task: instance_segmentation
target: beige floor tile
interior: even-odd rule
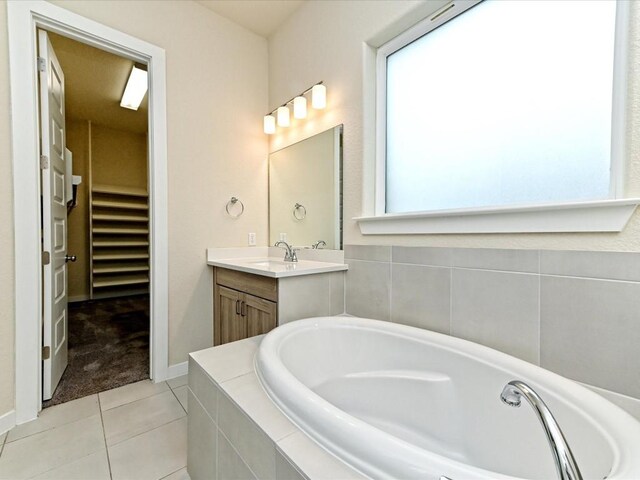
[[[106,448],[105,449],[70,463],[46,472],[35,477],[31,480],[110,480],[110,474]]]
[[[29,478],[83,458],[104,448],[104,439],[100,415],[95,415],[90,417],[70,423],[6,444],[0,460],[0,479],[15,479]]]
[[[12,442],[28,436],[48,430],[69,423],[98,414],[100,413],[98,401],[98,394],[89,396],[44,409],[36,420],[17,426],[8,433],[7,442]]]
[[[185,410],[186,411],[188,411],[188,408],[187,403],[188,405],[187,396],[188,386],[185,385],[174,389],[173,392],[182,406]]]
[[[178,377],[168,380],[167,381],[167,382],[171,389],[175,389],[182,386],[187,385],[188,381],[188,375],[184,375],[179,377]]]
[[[168,385],[164,382],[154,383],[150,380],[145,380],[114,389],[99,393],[100,403],[100,408],[104,411],[147,397],[161,393],[169,389]]]
[[[108,445],[114,445],[121,442],[185,416],[185,411],[171,391],[167,391],[162,393],[120,406],[103,412],[103,420],[106,440]]]
[[[187,418],[182,418],[168,424],[132,438],[109,448],[109,455],[113,480],[156,480],[176,472],[187,465]]]
[[[185,467],[176,472],[173,473],[163,478],[162,480],[191,480],[191,478],[188,473],[186,467]]]

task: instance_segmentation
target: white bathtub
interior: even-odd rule
[[[264,338],[256,358],[256,371],[268,395],[295,424],[326,449],[369,478],[439,479],[442,474],[454,480],[473,479],[557,479],[550,448],[541,425],[525,400],[520,408],[511,408],[501,402],[500,393],[507,382],[516,379],[529,383],[545,401],[562,429],[585,479],[640,479],[640,423],[621,409],[580,385],[529,363],[480,345],[425,330],[372,320],[348,317],[324,317],[301,320],[280,326]]]

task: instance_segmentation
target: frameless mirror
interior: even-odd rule
[[[310,248],[342,249],[342,124],[331,129],[269,154],[269,240],[271,245],[282,239],[295,247]]]

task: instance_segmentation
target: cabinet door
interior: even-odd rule
[[[241,304],[244,295],[240,292],[220,286],[219,285],[217,290],[218,300],[218,308],[220,331],[220,343],[223,344],[243,339],[247,337],[247,326],[246,319],[240,314],[241,308]]]
[[[242,313],[245,315],[247,323],[247,337],[250,337],[266,333],[276,327],[277,319],[277,312],[276,303],[247,294],[245,294],[245,302]]]

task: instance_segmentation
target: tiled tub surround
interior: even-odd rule
[[[263,336],[258,336],[189,354],[188,439],[187,469],[192,480],[263,479],[296,480],[309,479],[362,479],[360,475],[315,444],[285,417],[275,406],[261,387],[254,370],[254,356]]]
[[[474,341],[523,359],[577,381],[616,393],[604,394],[640,419],[640,382],[638,378],[640,370],[640,253],[526,250],[474,249],[350,245],[345,247],[345,261],[350,266],[346,275],[345,306],[347,314],[416,326]]]

